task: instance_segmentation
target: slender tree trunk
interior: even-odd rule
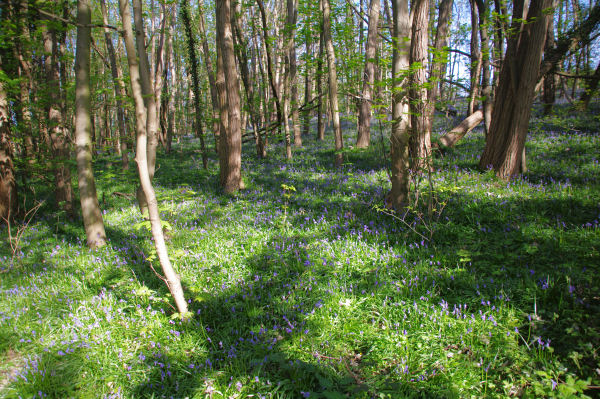
[[[142,91],[147,114],[146,122],[147,124],[147,133],[146,160],[148,163],[148,171],[151,182],[154,176],[156,161],[156,152],[158,144],[158,134],[159,124],[158,117],[156,113],[156,101],[151,80],[151,71],[146,50],[143,20],[142,15],[142,5],[141,0],[133,0],[134,21],[136,28],[136,43],[139,59],[139,66]],[[145,192],[140,186],[136,194],[141,213],[145,215],[148,211],[148,205],[145,196]]]
[[[433,60],[432,59],[430,79],[432,84],[428,94],[429,100],[432,105],[432,109],[440,94],[440,90],[445,72],[445,67],[448,62],[448,57],[447,46],[451,20],[453,0],[442,0],[439,6],[436,34],[435,36]]]
[[[17,188],[13,163],[12,136],[10,126],[10,115],[6,90],[4,88],[4,82],[0,80],[0,224],[8,222],[14,217],[17,210]],[[0,73],[3,73],[2,66],[0,63]]]
[[[509,179],[519,174],[523,169],[523,159],[524,149],[535,88],[540,70],[540,64],[545,40],[549,17],[545,12],[552,4],[552,0],[531,0],[528,12],[524,12],[524,0],[517,0],[514,7],[512,29],[514,36],[510,39],[503,65],[494,104],[492,120],[485,147],[478,166],[483,169],[491,165],[501,179]],[[523,23],[524,18],[527,23]]]
[[[305,35],[305,49],[306,53],[305,68],[305,80],[304,101],[303,120],[302,135],[308,135],[310,130],[310,125],[311,113],[308,106],[312,99],[312,82],[311,71],[313,52],[312,37],[312,33],[307,28]]]
[[[180,11],[181,19],[184,28],[187,46],[190,66],[189,70],[192,78],[192,88],[194,97],[195,123],[197,131],[198,138],[199,136],[202,155],[203,168],[207,170],[208,159],[204,139],[204,134],[202,128],[201,113],[200,90],[198,71],[198,65],[196,53],[195,35],[192,33],[189,10],[185,0],[180,3]]]
[[[286,0],[287,8],[287,30],[289,31],[288,46],[289,74],[289,81],[291,98],[290,102],[294,135],[294,144],[297,148],[302,146],[302,141],[299,118],[299,111],[298,106],[299,102],[298,95],[297,70],[296,49],[295,41],[297,20],[298,16],[298,0]]]
[[[411,45],[409,39],[411,34],[410,19],[408,0],[392,0],[393,26],[393,49],[392,72],[392,128],[390,140],[391,144],[391,182],[392,186],[389,196],[389,201],[394,209],[400,210],[409,203],[409,142],[410,138],[409,121],[409,104],[406,87],[402,74],[409,68],[409,55]]]
[[[369,26],[367,36],[367,41],[365,51],[365,60],[363,85],[359,108],[358,125],[358,133],[356,145],[357,148],[365,148],[369,146],[370,142],[370,129],[372,114],[371,110],[372,106],[373,92],[373,87],[375,79],[375,66],[374,62],[376,57],[379,19],[381,4],[381,0],[371,0],[369,11]]]
[[[241,109],[238,77],[236,67],[231,20],[231,0],[216,0],[217,28],[217,45],[223,65],[223,70],[227,100],[228,125],[226,130],[221,132],[219,157],[220,161],[220,183],[226,193],[234,193],[243,187],[241,176]]]
[[[183,293],[180,278],[175,272],[170,262],[165,242],[155,193],[152,185],[146,156],[147,152],[147,125],[146,121],[147,115],[143,98],[143,92],[140,82],[141,78],[139,66],[133,39],[133,29],[131,23],[131,15],[128,0],[119,0],[120,10],[123,22],[124,38],[130,72],[132,92],[135,104],[137,141],[136,148],[136,161],[141,184],[147,199],[150,224],[157,255],[165,276],[165,281],[175,301],[178,311],[182,317],[187,317],[187,305]],[[141,25],[136,28],[141,29]]]
[[[428,100],[427,79],[428,37],[429,9],[429,0],[416,0],[413,7],[413,15],[410,54],[410,65],[415,68],[411,76],[411,129],[410,152],[412,160],[412,168],[416,171],[430,170],[432,166],[430,158],[431,152],[431,105]]]
[[[555,78],[554,73],[550,72],[544,76],[543,91],[542,99],[544,104],[544,115],[551,115],[555,101],[556,93],[556,89]],[[553,48],[555,44],[554,27],[554,18],[548,18],[548,28],[546,36],[545,48],[545,52],[546,52]]]
[[[325,48],[327,55],[329,86],[329,100],[333,123],[335,146],[335,167],[341,168],[343,161],[343,155],[341,151],[343,150],[343,140],[339,114],[338,95],[338,87],[335,54],[331,32],[330,5],[328,0],[321,0],[323,15],[323,36]]]
[[[48,119],[48,129],[51,141],[53,158],[56,164],[54,170],[55,194],[57,206],[65,211],[69,217],[74,217],[73,196],[73,192],[71,182],[71,170],[68,162],[70,150],[68,132],[64,126],[60,104],[59,76],[57,39],[54,31],[47,28],[43,30],[44,48],[47,55],[44,66],[46,75],[48,103],[47,107]]]
[[[319,53],[317,63],[316,82],[318,98],[318,104],[317,111],[318,109],[317,122],[317,137],[319,141],[324,141],[325,137],[325,125],[323,121],[323,98],[324,94],[322,86],[323,64],[324,49],[324,45],[322,25],[321,26],[320,38],[319,47]]]
[[[119,84],[120,77],[118,73],[116,56],[109,28],[104,28],[104,32],[107,51],[110,63],[115,98],[116,100],[118,133],[116,137],[116,148],[121,156],[122,158],[122,168],[126,170],[129,168],[128,159],[128,155],[126,139],[125,120],[123,109],[123,102],[122,95]],[[100,1],[103,17],[103,21],[105,25],[108,25],[108,14],[105,0]]]
[[[279,133],[281,133],[281,129],[284,115],[282,115],[282,107],[279,93],[280,93],[274,72],[272,62],[272,52],[270,46],[270,39],[268,35],[268,31],[266,13],[263,2],[262,0],[256,0],[261,15],[263,35],[263,41],[265,48],[265,57],[267,60],[267,68],[269,81],[276,107],[277,119]]]
[[[92,164],[92,158],[90,132],[91,127],[90,106],[90,63],[91,9],[89,0],[78,0],[77,11],[77,41],[75,67],[76,75],[75,114],[76,118],[75,130],[76,155],[81,206],[88,247],[94,248],[106,245],[106,235],[97,196]]]
[[[163,76],[165,67],[166,53],[165,49],[166,47],[167,25],[171,12],[167,10],[167,6],[164,2],[160,2],[160,32],[158,37],[156,51],[154,54],[154,62],[151,81],[153,86],[152,89],[155,99],[156,112],[158,125],[157,130],[157,137],[164,146],[165,144],[165,135],[163,130],[160,126],[160,119],[162,103],[162,95],[164,88]],[[156,35],[154,35],[153,40],[156,40]],[[201,141],[203,143],[203,132]]]
[[[289,58],[289,51],[284,58],[284,66],[283,89],[283,103],[284,125],[284,133],[286,152],[286,159],[288,160],[292,159],[291,142],[291,136],[289,123],[290,103],[290,74],[289,69],[290,65]]]
[[[219,120],[220,110],[215,79],[215,75],[209,50],[208,42],[205,29],[203,6],[202,0],[198,0],[198,7],[199,12],[198,19],[198,31],[200,35],[204,63],[208,77],[211,100],[213,115],[212,123],[213,129],[213,133],[215,140],[215,151],[218,151],[219,146],[218,144],[218,140],[220,133],[219,128],[220,130]]]
[[[469,115],[473,113],[477,107],[477,99],[479,88],[479,84],[481,68],[481,59],[482,55],[479,47],[478,32],[479,21],[477,8],[477,2],[474,0],[470,0],[471,8],[471,44],[470,48],[471,54],[470,77],[470,86],[468,108],[468,113]]]
[[[478,9],[480,25],[479,26],[479,30],[481,42],[481,52],[480,56],[481,66],[481,86],[482,104],[484,112],[485,132],[487,135],[491,122],[493,99],[492,100],[493,89],[491,83],[490,59],[489,32],[488,28],[489,14],[489,0],[475,0]]]

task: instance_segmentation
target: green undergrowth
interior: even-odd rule
[[[599,241],[600,195],[600,144],[597,120],[586,121],[587,130],[567,128],[567,116],[532,120],[528,145],[528,174],[508,183],[475,168],[484,143],[482,131],[468,136],[458,146],[437,157],[432,177],[437,208],[432,217],[422,216],[418,207],[401,219],[382,212],[389,184],[384,149],[375,127],[371,149],[346,151],[343,169],[334,170],[332,143],[317,143],[313,135],[304,138],[304,148],[294,150],[294,160],[284,161],[282,145],[272,146],[269,160],[257,160],[251,145],[244,146],[243,173],[246,189],[229,197],[218,190],[218,165],[213,153],[208,171],[202,170],[197,141],[188,137],[169,154],[160,153],[155,183],[172,261],[182,279],[194,318],[186,323],[178,319],[152,250],[149,233],[133,200],[135,170],[121,172],[117,157],[99,155],[95,172],[110,245],[96,251],[87,250],[81,221],[70,221],[46,204],[24,232],[15,253],[4,243],[0,256],[0,397],[218,398],[334,398],[593,397],[598,394],[600,329]]]

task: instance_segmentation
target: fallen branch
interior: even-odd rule
[[[461,139],[468,133],[482,122],[484,118],[482,110],[477,110],[472,114],[462,121],[459,125],[455,127],[450,131],[445,134],[439,139],[438,143],[436,143],[432,146],[439,148],[440,147],[445,148],[452,147]]]

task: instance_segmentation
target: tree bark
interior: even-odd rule
[[[220,162],[220,183],[226,193],[234,193],[243,187],[241,176],[241,110],[239,84],[236,67],[232,28],[231,23],[231,0],[216,0],[217,32],[217,46],[222,60],[225,85],[225,91],[227,98],[227,111],[228,125],[225,131],[221,131],[219,156]]]
[[[433,107],[440,94],[447,63],[448,63],[448,56],[447,45],[451,22],[453,0],[442,0],[439,6],[436,34],[435,37],[433,58],[431,66],[430,80],[432,84],[429,90],[428,97]]]
[[[543,91],[542,99],[544,106],[544,115],[551,115],[555,101],[556,93],[556,83],[555,85],[556,78],[553,73],[548,73],[544,76]],[[553,48],[555,44],[554,25],[554,18],[549,18],[548,23],[548,27],[546,37],[545,48],[545,52],[549,51]]]
[[[90,103],[90,63],[91,9],[89,0],[78,0],[77,9],[77,39],[75,69],[76,74],[75,113],[76,120],[75,127],[76,155],[81,206],[88,247],[97,248],[106,245],[106,235],[97,196],[92,164],[92,156],[90,132],[91,128]]]
[[[329,86],[329,101],[332,118],[334,132],[335,150],[335,167],[341,168],[343,161],[343,155],[341,151],[343,150],[343,140],[339,114],[338,91],[338,87],[335,54],[331,32],[330,5],[329,0],[321,0],[323,15],[323,36],[325,48],[327,55]]]
[[[409,104],[406,87],[407,82],[403,82],[402,75],[409,67],[409,57],[411,44],[408,39],[411,35],[410,18],[408,0],[392,0],[393,26],[393,49],[392,72],[392,128],[390,140],[391,144],[391,181],[392,187],[388,197],[393,208],[399,210],[409,204],[409,146],[410,134],[409,125],[410,121],[409,110]]]
[[[484,115],[483,110],[479,109],[465,119],[458,125],[438,139],[439,146],[443,148],[448,147],[452,147],[461,139],[468,133],[477,126],[484,120]]]
[[[524,0],[519,0],[514,4],[512,29],[514,36],[510,39],[503,64],[499,83],[494,104],[492,120],[484,151],[480,159],[479,166],[482,169],[492,166],[499,178],[507,180],[521,173],[523,169],[523,156],[529,121],[540,65],[549,17],[544,11],[552,5],[551,0],[532,0],[527,13],[524,9]],[[525,18],[527,23],[522,23]]]
[[[120,78],[117,67],[116,55],[111,37],[110,29],[105,26],[104,33],[108,56],[110,63],[114,92],[116,103],[118,133],[116,139],[116,148],[122,159],[122,167],[125,171],[129,168],[128,159],[128,154],[126,138],[125,122],[125,118],[123,110],[123,94],[119,84]],[[108,14],[105,0],[101,0],[100,3],[103,16],[103,23],[108,26]]]
[[[290,103],[294,136],[294,147],[302,147],[302,140],[300,127],[298,106],[299,102],[298,95],[297,70],[296,49],[295,41],[298,12],[298,0],[287,0],[287,18],[286,18],[288,34],[289,34],[288,43],[289,81],[291,98],[290,99]]]
[[[310,126],[311,112],[307,108],[312,99],[313,94],[312,89],[312,79],[311,75],[313,51],[312,36],[312,32],[308,29],[306,29],[305,36],[305,49],[306,53],[305,68],[305,80],[304,101],[303,120],[302,135],[308,135],[310,130]]]
[[[323,98],[324,94],[322,85],[323,65],[324,46],[322,25],[321,23],[321,28],[319,46],[319,53],[317,63],[316,81],[318,100],[318,104],[317,111],[318,109],[317,120],[317,137],[319,141],[324,141],[325,137],[325,125],[323,121]]]
[[[208,163],[207,151],[205,146],[204,135],[202,127],[201,114],[200,89],[198,73],[198,63],[197,59],[195,37],[192,31],[188,6],[185,1],[181,1],[180,6],[180,10],[181,20],[184,28],[189,60],[189,69],[192,79],[192,87],[194,98],[195,122],[197,134],[200,140],[201,152],[203,167],[206,171]]]
[[[150,224],[155,247],[159,261],[165,275],[165,281],[175,301],[178,311],[182,317],[187,317],[187,305],[183,293],[180,278],[175,272],[170,262],[165,242],[155,193],[151,182],[148,164],[146,157],[147,151],[147,125],[146,121],[147,117],[140,80],[141,79],[139,66],[133,39],[133,29],[131,23],[131,15],[128,0],[118,0],[123,23],[123,34],[130,72],[132,92],[135,104],[136,116],[136,134],[137,138],[136,151],[136,160],[141,185],[147,200]],[[139,25],[136,29],[142,29]]]
[[[489,34],[488,26],[489,6],[489,0],[475,0],[478,9],[480,25],[479,26],[479,30],[481,42],[481,52],[480,56],[481,66],[481,85],[482,105],[484,112],[484,122],[486,136],[491,123],[493,101],[492,97],[493,93],[491,82]]]
[[[365,51],[365,55],[364,76],[362,92],[359,108],[358,125],[358,133],[356,145],[357,148],[367,148],[370,143],[370,129],[372,114],[371,110],[373,94],[373,87],[375,79],[375,61],[377,46],[379,18],[381,5],[381,0],[371,0],[369,11],[369,26],[367,36],[367,41]]]
[[[477,2],[474,0],[470,0],[471,8],[471,37],[470,52],[471,56],[470,75],[470,86],[468,108],[468,113],[472,115],[477,107],[477,101],[476,97],[478,96],[481,65],[481,53],[479,45],[478,34],[479,18],[477,8]]]
[[[142,5],[141,0],[133,0],[134,21],[136,28],[135,35],[139,61],[140,80],[147,116],[146,120],[147,126],[147,133],[146,160],[148,164],[148,171],[151,182],[154,176],[156,161],[156,152],[158,144],[158,136],[159,123],[156,111],[156,100],[151,79],[151,71],[146,50],[144,28],[142,14]],[[145,215],[148,211],[147,199],[145,197],[145,192],[140,186],[136,194],[141,213]]]
[[[4,88],[4,82],[0,80],[0,224],[7,223],[14,217],[17,210],[17,188],[13,163],[12,136],[10,126],[10,115],[6,90]],[[0,73],[3,73],[2,68],[0,64]]]
[[[411,77],[411,110],[411,126],[410,153],[413,171],[423,171],[430,170],[432,166],[430,158],[431,154],[431,105],[428,100],[427,77],[428,37],[429,9],[429,0],[416,0],[413,7],[413,16],[411,36],[410,59],[410,64],[413,69]]]

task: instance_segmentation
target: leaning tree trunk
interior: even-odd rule
[[[10,126],[10,115],[8,107],[8,103],[7,94],[4,88],[4,82],[0,79],[0,224],[9,222],[15,215],[17,208],[17,188],[13,164],[12,141]],[[0,73],[4,72],[0,68]]]
[[[364,78],[363,82],[362,95],[360,99],[358,122],[358,133],[356,145],[357,148],[365,148],[369,146],[370,142],[370,128],[372,113],[372,109],[373,87],[375,79],[375,60],[377,47],[378,29],[379,19],[381,4],[380,0],[371,0],[369,11],[369,24],[365,54]]]
[[[412,169],[416,171],[426,171],[432,168],[430,157],[431,153],[431,105],[428,100],[427,79],[428,35],[429,9],[429,0],[416,0],[413,7],[413,21],[411,34],[410,65],[416,68],[412,71],[411,80],[411,129],[410,152]]]
[[[226,193],[234,193],[243,187],[241,176],[241,109],[239,83],[237,74],[231,20],[231,0],[216,0],[217,32],[217,45],[222,61],[225,87],[225,93],[227,97],[227,128],[221,132],[219,156],[220,162],[220,183]]]
[[[339,114],[338,95],[338,87],[335,54],[331,31],[330,6],[329,0],[321,0],[321,4],[323,13],[323,34],[325,48],[327,55],[329,86],[329,100],[332,117],[334,133],[335,149],[335,163],[336,167],[341,167],[343,162],[343,155],[341,151],[343,150],[343,140]]]
[[[75,68],[76,82],[75,105],[75,131],[76,153],[80,199],[88,247],[95,248],[104,246],[106,242],[106,237],[103,220],[98,201],[92,165],[92,156],[90,132],[91,128],[90,103],[90,64],[91,14],[90,0],[79,0],[77,8],[77,19],[78,23]]]
[[[489,18],[489,0],[475,0],[478,10],[480,23],[479,28],[481,43],[480,61],[481,63],[481,84],[482,106],[484,111],[485,133],[488,133],[491,122],[493,101],[492,96],[493,92],[491,83],[490,56],[490,51],[489,26],[488,22]]]
[[[394,208],[399,210],[408,205],[409,183],[409,153],[408,148],[410,136],[409,123],[409,105],[405,87],[400,75],[409,68],[410,36],[410,18],[408,6],[408,0],[393,0],[392,4],[393,22],[393,35],[394,39],[392,69],[392,130],[390,139],[391,143],[391,181],[392,187],[389,195],[391,204]]]
[[[133,39],[133,31],[128,0],[118,0],[123,23],[123,33],[130,73],[132,93],[135,102],[137,143],[136,148],[136,161],[141,185],[147,200],[149,217],[153,239],[158,258],[165,276],[165,281],[175,301],[178,311],[182,317],[187,317],[187,305],[183,293],[180,278],[175,272],[170,262],[165,242],[155,193],[152,185],[146,156],[147,152],[147,125],[146,120],[147,116],[143,96],[139,66]]]
[[[524,0],[520,0],[515,3],[513,14],[513,27],[514,36],[509,42],[501,74],[494,104],[492,120],[485,147],[479,163],[481,169],[492,167],[501,179],[510,179],[523,171],[523,156],[529,121],[542,55],[546,34],[548,14],[544,11],[551,6],[553,0],[532,0],[528,12],[524,12]]]
[[[439,138],[437,146],[443,148],[452,147],[469,132],[480,124],[484,119],[484,112],[480,109],[471,114],[461,122],[461,123]]]

